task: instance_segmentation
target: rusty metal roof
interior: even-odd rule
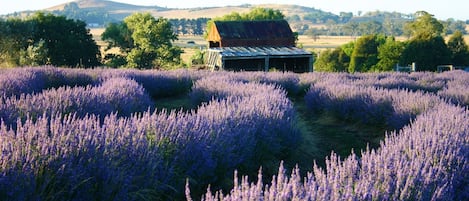
[[[266,39],[285,38],[289,38],[294,37],[293,33],[287,21],[285,20],[262,20],[258,21],[216,21],[214,22],[220,36],[225,39]]]

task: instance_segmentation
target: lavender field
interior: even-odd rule
[[[0,69],[0,147],[2,151],[0,162],[0,200],[469,200],[469,73],[461,71],[440,73],[377,73],[373,74],[313,73],[309,74],[246,72],[166,71],[115,70],[107,69],[66,69],[50,67]],[[315,131],[308,131],[303,127],[312,127],[310,119],[325,117],[339,119],[342,124],[358,124],[364,127],[378,128],[383,132],[366,134],[378,138],[378,143],[366,142],[367,137],[357,139],[371,146],[351,147],[347,155],[339,154],[334,150],[323,157],[312,157],[299,154],[298,147],[307,147],[304,142],[315,137]],[[163,101],[185,102],[179,107],[164,108],[159,103]],[[310,169],[302,170],[293,164],[311,161]],[[357,138],[346,133],[340,133],[342,138]],[[309,151],[314,152],[320,148],[312,146]]]

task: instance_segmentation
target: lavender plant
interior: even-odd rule
[[[188,177],[202,186],[211,183],[223,183],[227,174],[237,168],[254,171],[266,157],[277,157],[285,153],[299,142],[299,134],[295,127],[295,112],[284,91],[272,85],[225,81],[219,81],[223,85],[231,88],[223,95],[210,88],[217,95],[196,110],[187,113],[179,111],[148,112],[127,114],[136,111],[135,107],[146,105],[148,98],[141,85],[127,78],[134,76],[137,80],[139,75],[131,75],[135,72],[111,72],[117,74],[99,79],[102,84],[83,87],[63,87],[47,90],[41,93],[23,95],[19,98],[9,97],[2,99],[2,107],[12,108],[8,121],[4,117],[0,129],[1,141],[3,146],[2,165],[0,183],[0,196],[7,199],[43,199],[49,195],[72,200],[83,200],[108,198],[118,200],[155,199],[176,198],[182,194],[184,178]],[[8,189],[11,184],[19,187],[14,189]],[[25,192],[23,197],[19,196],[21,192]],[[25,114],[22,119],[19,114]],[[148,181],[142,179],[151,177]],[[17,138],[28,139],[22,141]]]
[[[468,147],[469,137],[469,110],[446,104],[442,104],[435,108],[429,110],[417,117],[415,121],[398,132],[394,132],[388,135],[377,150],[362,150],[360,158],[353,154],[343,160],[333,153],[327,160],[325,170],[314,165],[314,170],[302,179],[298,168],[293,170],[289,177],[281,164],[278,175],[274,176],[270,184],[262,184],[262,172],[259,172],[257,183],[249,183],[248,177],[242,177],[240,183],[235,172],[234,187],[228,194],[218,191],[213,193],[209,188],[201,200],[359,200],[467,200],[469,196],[469,186],[467,182],[469,178],[469,151]],[[192,200],[188,184],[186,190],[187,200]]]
[[[89,114],[94,114],[103,117],[112,113],[117,113],[120,115],[127,116],[135,112],[142,112],[146,110],[151,106],[151,102],[150,98],[143,88],[134,81],[122,78],[114,78],[106,81],[100,86],[96,87],[89,86],[85,87],[61,87],[57,89],[52,89],[36,94],[23,94],[19,97],[4,98],[0,99],[0,118],[8,124],[14,125],[18,119],[25,120],[28,118],[36,119],[42,115],[51,116],[57,114],[75,114],[81,118]]]
[[[246,175],[239,180],[236,174],[233,189],[227,192],[207,190],[203,200],[462,200],[469,199],[468,150],[469,111],[456,105],[465,105],[467,74],[460,73],[370,74],[329,74],[253,73],[169,71],[171,72],[98,69],[90,70],[44,67],[0,71],[0,83],[13,83],[0,86],[2,93],[0,100],[0,200],[165,200],[182,199],[185,181],[188,177],[186,199],[191,200],[191,190],[197,194],[210,184],[217,188],[229,189],[226,179],[236,168],[243,174],[253,174],[261,164],[283,160],[301,141],[296,122],[296,112],[287,95],[296,96],[305,86],[310,88],[305,97],[307,105],[314,111],[332,112],[348,120],[376,124],[383,124],[402,129],[388,134],[378,149],[360,150],[360,155],[352,154],[344,159],[332,153],[324,167],[315,166],[312,172],[302,176],[298,167],[287,176],[288,170],[281,165],[278,174],[270,180],[262,175],[271,175],[272,171],[265,167],[258,175],[257,182],[251,183]],[[151,99],[178,95],[189,93],[198,108],[191,111],[153,111]]]

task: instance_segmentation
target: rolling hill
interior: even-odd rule
[[[75,4],[81,9],[99,9],[104,10],[108,12],[112,12],[127,11],[129,12],[153,10],[163,10],[166,8],[155,6],[142,6],[123,3],[105,0],[75,0],[75,1],[68,3],[61,4],[48,8],[44,10],[49,11],[64,10],[67,5],[71,4]]]
[[[156,6],[143,6],[121,3],[105,0],[77,0],[72,2],[59,5],[44,9],[45,11],[54,12],[66,12],[71,9],[75,9],[81,12],[98,12],[102,14],[105,14],[114,21],[119,21],[131,14],[137,12],[148,12],[157,17],[162,17],[170,19],[176,19],[182,17],[188,19],[207,18],[211,18],[224,15],[232,12],[245,13],[256,7],[262,7],[276,9],[280,10],[287,17],[296,17],[302,19],[304,16],[314,12],[324,15],[336,16],[336,15],[313,8],[306,7],[295,5],[271,4],[258,4],[260,5],[246,4],[237,6],[215,7],[188,8],[186,9],[168,8]]]

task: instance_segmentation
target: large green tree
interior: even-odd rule
[[[429,38],[423,37],[415,37],[411,39],[406,47],[403,52],[399,63],[405,65],[409,65],[414,62],[416,63],[417,71],[436,71],[438,65],[451,63],[451,53],[446,44],[444,40],[441,36],[437,36]]]
[[[404,50],[400,59],[400,64],[409,65],[415,61],[417,68],[418,71],[436,71],[438,65],[445,64],[449,64],[451,61],[451,53],[441,35],[443,32],[443,25],[429,13],[422,11],[416,12],[417,20],[410,22],[406,25],[406,32],[412,37]]]
[[[327,72],[347,72],[348,65],[350,60],[350,58],[344,51],[341,47],[338,47],[332,50],[330,49],[324,51],[320,53],[318,58],[317,59],[314,64],[314,71]]]
[[[110,60],[107,64],[124,64],[126,67],[144,69],[153,68],[161,68],[165,66],[177,64],[181,63],[180,55],[183,51],[179,48],[172,45],[173,41],[177,40],[177,36],[173,31],[170,23],[167,19],[161,18],[156,19],[148,13],[136,13],[125,18],[123,22],[120,23],[110,24],[102,34],[102,39],[108,42],[108,48],[117,48],[120,50],[120,54],[107,56]],[[122,61],[123,62],[114,62],[117,60]]]
[[[57,66],[80,67],[90,67],[100,65],[100,53],[99,48],[92,37],[83,21],[68,19],[62,16],[57,16],[50,14],[46,14],[39,12],[26,19],[14,18],[3,21],[0,21],[0,64],[9,66],[30,65],[40,65],[49,64]]]
[[[462,33],[459,31],[457,31],[449,38],[448,43],[448,47],[452,54],[451,60],[453,65],[458,66],[468,66],[469,64],[469,50],[468,46],[465,42]]]
[[[396,41],[394,37],[386,37],[386,39],[385,43],[379,46],[378,49],[378,62],[372,69],[372,71],[392,71],[396,65],[397,64],[399,63],[399,60],[403,51],[405,47],[405,43],[404,42]]]
[[[429,13],[425,11],[419,11],[415,13],[416,19],[405,24],[404,29],[405,34],[411,37],[417,37],[421,38],[424,37],[429,38],[434,37],[441,36],[444,30],[444,28],[443,24],[438,21],[434,16]]]
[[[350,73],[357,72],[366,72],[370,70],[378,61],[378,47],[380,43],[377,35],[368,35],[358,38],[356,42],[351,56],[350,64],[348,69]]]
[[[99,48],[86,27],[86,23],[79,20],[68,19],[63,16],[56,16],[51,14],[37,13],[30,19],[36,24],[36,31],[34,34],[35,43],[43,41],[46,48],[47,48],[48,62],[53,65],[75,67],[91,67],[100,65],[100,58],[101,56]]]

